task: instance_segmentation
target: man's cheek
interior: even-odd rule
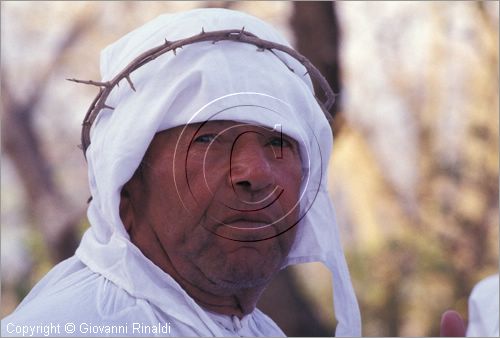
[[[214,169],[210,171],[206,170],[206,172],[203,167],[188,168],[185,181],[189,191],[190,197],[196,204],[199,208],[206,209],[210,204],[214,202],[215,195],[223,183],[222,169]],[[222,203],[224,201],[218,201]]]
[[[300,211],[300,190],[292,186],[284,187],[284,192],[281,197],[281,206],[283,211],[286,216],[287,221],[294,219],[296,220]]]
[[[203,186],[197,174],[194,170],[187,170],[185,163],[181,161],[177,161],[173,167],[173,172],[169,182],[171,182],[168,187],[170,197],[172,204],[168,208],[182,208],[178,211],[186,211],[189,213],[193,213],[197,207],[202,196],[206,194],[206,189],[203,189]]]
[[[194,228],[190,231],[184,232],[183,237],[182,250],[179,250],[179,253],[190,259],[194,261],[205,260],[214,260],[214,255],[217,256],[216,254],[220,251],[220,247],[215,244],[215,240],[214,236],[200,225],[196,224]],[[178,243],[175,244],[179,247]]]

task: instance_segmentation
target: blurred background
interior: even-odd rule
[[[344,247],[361,309],[364,336],[437,336],[441,312],[452,307],[467,317],[467,299],[474,284],[499,269],[499,183],[498,179],[499,157],[499,2],[293,2],[269,1],[223,2],[219,1],[159,2],[48,2],[1,2],[1,106],[2,110],[1,231],[1,317],[10,313],[39,279],[57,262],[72,255],[83,232],[88,226],[85,214],[88,193],[85,160],[79,148],[81,120],[96,92],[95,88],[68,82],[66,78],[99,79],[99,51],[126,33],[160,14],[200,7],[225,7],[247,12],[272,23],[323,72],[338,96],[333,110],[335,145],[329,169],[329,188],[335,204]],[[264,295],[260,305],[289,335],[331,336],[335,325],[329,273],[319,264],[308,264],[283,270]]]

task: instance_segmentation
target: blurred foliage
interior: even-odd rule
[[[441,312],[452,307],[467,316],[467,298],[473,285],[481,278],[498,270],[498,101],[499,60],[498,55],[498,2],[339,2],[336,6],[341,32],[340,54],[342,81],[341,119],[345,121],[337,132],[329,179],[347,257],[362,313],[364,334],[373,336],[420,335],[437,335]],[[44,84],[44,95],[36,108],[34,124],[56,183],[68,204],[77,210],[85,210],[88,195],[85,162],[76,146],[79,142],[79,126],[85,110],[95,94],[94,89],[65,82],[64,78],[98,79],[98,56],[101,49],[134,28],[160,14],[204,6],[221,6],[246,11],[272,23],[294,42],[289,20],[293,4],[289,2],[198,2],[1,2],[2,69],[16,99],[33,89],[33,80],[50,66],[62,38],[77,21],[85,19],[85,32],[63,53]],[[2,157],[2,316],[8,314],[53,264],[26,196],[21,193],[22,183],[13,166]],[[291,270],[304,294],[314,305],[314,313],[327,328],[334,326],[329,272],[320,264],[308,264]],[[83,217],[76,222],[79,235],[88,225]]]
[[[342,223],[348,234],[346,249],[363,316],[364,334],[389,336],[410,335],[439,335],[439,317],[444,310],[454,308],[467,317],[467,299],[473,285],[480,279],[498,270],[498,61],[498,3],[385,3],[339,3],[339,15],[344,32],[343,59],[344,85],[347,92],[345,115],[348,122],[338,137],[331,167],[332,187]]]

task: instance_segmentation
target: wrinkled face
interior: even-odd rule
[[[268,128],[229,121],[211,121],[206,123],[174,128],[157,134],[149,147],[141,166],[132,179],[137,183],[133,191],[141,202],[134,205],[135,210],[151,228],[162,249],[148,255],[167,255],[174,268],[184,280],[212,291],[255,287],[265,285],[280,268],[294,241],[299,214],[299,199],[302,171],[298,143],[294,140]]]

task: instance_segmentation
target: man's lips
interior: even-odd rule
[[[258,222],[253,221],[239,220],[240,221],[236,221],[229,223],[224,223],[224,225],[234,228],[241,229],[241,230],[246,229],[257,230],[268,226],[269,224],[268,223]]]
[[[272,218],[265,215],[243,215],[235,215],[224,219],[222,223],[223,225],[227,225],[232,227],[241,228],[248,228],[253,229],[265,227],[272,224],[273,222]]]
[[[220,237],[232,240],[246,242],[254,242],[275,237],[279,232],[279,226],[282,222],[279,222],[277,217],[273,217],[268,214],[258,213],[243,213],[235,213],[225,217],[215,218],[217,217],[212,217],[212,222],[208,225],[207,230]]]

